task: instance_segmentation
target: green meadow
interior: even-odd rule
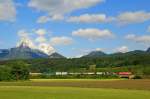
[[[150,97],[150,86],[149,84],[150,80],[104,80],[94,80],[90,79],[80,80],[79,79],[75,80],[72,79],[68,80],[69,79],[63,80],[65,79],[57,80],[47,80],[42,79],[38,80],[34,80],[22,82],[0,82],[0,99],[148,99],[146,98]]]
[[[130,90],[112,89],[108,89],[86,88],[81,88],[63,87],[36,87],[18,86],[7,87],[5,86],[1,86],[0,89],[0,99],[147,99],[145,98],[150,97],[150,92],[148,91]]]

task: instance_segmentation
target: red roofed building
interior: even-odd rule
[[[134,75],[131,73],[133,72],[120,72],[118,73],[119,77],[124,78],[130,78],[130,76]]]

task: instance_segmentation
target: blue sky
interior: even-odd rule
[[[16,46],[16,44],[24,39],[30,43],[30,46],[41,50],[47,53],[51,52],[56,51],[66,56],[70,57],[74,57],[86,54],[91,51],[96,50],[101,50],[108,53],[117,52],[126,52],[130,50],[140,49],[145,50],[150,46],[150,6],[149,8],[150,0],[0,0],[0,49],[9,48]]]

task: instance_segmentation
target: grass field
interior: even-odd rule
[[[22,82],[0,82],[0,99],[147,99],[149,96],[150,98],[150,80],[91,80],[67,80],[69,79],[63,80],[44,80],[40,79],[42,80],[34,80]]]

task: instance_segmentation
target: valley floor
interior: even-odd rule
[[[148,99],[146,98],[150,97],[150,80],[114,80],[116,79],[108,80],[99,80],[85,79],[79,80],[81,79],[72,80],[74,79],[67,80],[69,79],[60,79],[58,80],[54,79],[50,80],[38,79],[40,80],[35,79],[34,80],[22,82],[0,82],[0,99]]]

